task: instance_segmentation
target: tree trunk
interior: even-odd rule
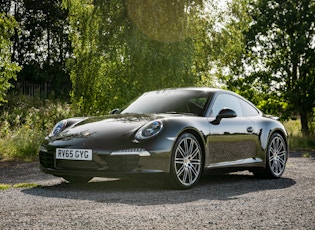
[[[308,119],[307,112],[305,111],[301,111],[300,114],[301,127],[302,127],[301,131],[303,135],[303,136],[307,136],[309,134]]]

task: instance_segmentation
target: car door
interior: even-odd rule
[[[207,149],[208,155],[205,163],[206,166],[216,164],[223,164],[224,166],[228,165],[239,164],[244,160],[252,158],[256,156],[257,142],[257,137],[254,133],[255,128],[253,123],[250,118],[243,116],[242,109],[239,98],[233,95],[225,93],[221,93],[214,98],[215,100],[210,109],[209,119],[210,129],[210,134],[207,138]],[[216,118],[220,111],[228,109],[232,110],[236,113],[236,117],[223,118],[217,122]]]

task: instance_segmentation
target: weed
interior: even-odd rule
[[[17,183],[19,184],[15,184],[11,187],[16,188],[33,188],[41,186],[35,183]]]
[[[304,153],[303,156],[305,158],[310,158],[311,156],[311,154],[309,153]]]
[[[0,184],[0,190],[6,190],[10,188],[12,186],[8,184]]]
[[[18,183],[13,185],[9,184],[0,184],[0,190],[6,190],[12,188],[32,188],[39,187],[41,186],[35,183]]]

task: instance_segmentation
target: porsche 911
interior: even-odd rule
[[[284,127],[277,118],[263,113],[249,101],[237,94],[227,90],[196,87],[158,90],[144,93],[121,111],[114,109],[111,114],[101,116],[69,118],[58,122],[42,143],[39,154],[40,167],[43,172],[63,178],[71,183],[80,182],[87,182],[94,177],[119,177],[148,174],[162,175],[172,187],[180,189],[188,189],[195,185],[203,173],[219,170],[228,172],[246,170],[252,172],[254,176],[266,178],[280,178],[284,171],[288,157],[288,148],[287,133]]]

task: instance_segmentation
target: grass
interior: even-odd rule
[[[17,183],[19,184],[15,184],[11,187],[16,188],[33,188],[41,186],[35,183]]]
[[[6,190],[10,188],[12,186],[8,184],[0,184],[0,190]]]
[[[303,154],[303,157],[306,158],[310,158],[311,156],[311,154],[307,152]]]
[[[0,190],[6,190],[12,188],[32,188],[39,187],[41,186],[35,183],[18,183],[16,184],[12,184],[14,185],[8,184],[0,184]]]
[[[311,134],[307,136],[303,136],[301,132],[301,125],[299,120],[290,120],[283,123],[288,132],[289,138],[289,149],[292,150],[308,150],[315,151],[315,134],[313,130],[313,128],[315,125],[315,121],[311,123],[310,127],[313,134]]]

